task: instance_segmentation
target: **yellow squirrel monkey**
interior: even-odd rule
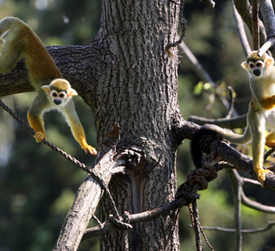
[[[86,153],[97,154],[96,149],[89,145],[86,140],[86,136],[74,106],[72,96],[77,94],[68,81],[62,78],[62,75],[56,66],[53,60],[43,45],[39,38],[26,23],[15,17],[6,17],[0,21],[0,34],[2,41],[2,48],[0,56],[0,73],[8,73],[14,68],[18,61],[24,58],[30,80],[37,92],[37,94],[28,112],[28,120],[30,125],[36,132],[35,138],[37,142],[41,142],[46,136],[43,118],[43,113],[51,109],[56,109],[62,113],[66,118],[75,139]]]
[[[247,116],[247,126],[243,135],[239,135],[232,132],[232,131],[223,129],[215,125],[205,125],[195,132],[191,142],[191,153],[194,164],[198,168],[202,167],[202,160],[203,156],[199,146],[199,143],[202,136],[206,134],[211,134],[215,136],[224,138],[232,143],[239,144],[245,144],[251,141],[252,145],[253,166],[258,178],[263,186],[266,178],[266,173],[274,173],[263,168],[264,147],[265,143],[269,147],[275,147],[275,72],[274,59],[265,53],[262,57],[258,56],[257,51],[252,51],[247,57],[246,61],[240,65],[248,72],[250,86],[252,94],[252,98],[249,104]],[[270,133],[265,137],[265,129],[271,129]]]

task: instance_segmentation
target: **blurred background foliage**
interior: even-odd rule
[[[0,251],[42,251],[51,250],[55,242],[66,214],[74,199],[74,195],[84,177],[85,173],[53,151],[41,144],[36,144],[32,136],[6,113],[0,109]],[[240,44],[233,16],[231,2],[223,0],[217,1],[215,9],[211,9],[198,1],[186,0],[185,5],[185,18],[189,21],[185,39],[186,43],[215,82],[222,90],[229,85],[233,87],[237,95],[235,107],[240,114],[246,113],[250,92],[247,79],[247,75],[240,66],[245,57]],[[42,40],[45,45],[86,45],[98,32],[101,11],[100,0],[0,0],[0,18],[10,15],[19,17],[30,25]],[[201,80],[196,76],[184,54],[181,54],[179,69],[179,102],[182,115],[186,119],[191,115],[218,118],[226,115],[226,110],[220,105],[212,91],[205,91],[198,95],[193,94],[194,88]],[[232,194],[229,181],[225,172],[221,171],[218,178],[210,184],[208,189],[201,192],[201,198],[198,203],[202,225],[209,226],[233,227],[234,211]],[[49,140],[66,151],[90,166],[94,159],[84,153],[73,138],[69,129],[61,116],[56,116],[55,111],[46,115],[46,125]],[[267,232],[243,236],[243,250],[250,251],[275,250],[274,228]],[[190,223],[188,209],[183,207],[180,214],[180,228],[181,250],[190,251],[195,250],[195,239],[193,231],[189,227]],[[261,213],[254,210],[242,207],[242,223],[244,228],[257,228],[265,226],[268,221],[275,220],[275,215]],[[96,138],[91,111],[83,102],[80,97],[75,97],[76,107],[86,132],[88,140],[92,145],[96,145]],[[178,184],[184,182],[187,174],[193,167],[189,152],[189,142],[185,141],[179,148],[177,161],[178,177]],[[34,92],[8,96],[2,99],[25,120],[28,108],[34,96]],[[232,251],[234,246],[234,234],[214,231],[205,231],[215,250]],[[246,185],[245,192],[251,198],[271,206],[275,206],[274,193]],[[92,239],[81,244],[79,250],[99,250],[98,239]]]

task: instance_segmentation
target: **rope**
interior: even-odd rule
[[[108,187],[104,180],[99,176],[93,170],[89,169],[86,165],[70,155],[63,150],[57,147],[56,146],[45,139],[43,139],[42,142],[53,150],[57,152],[70,161],[79,167],[84,171],[90,174],[101,186],[107,194],[109,198],[111,205],[112,208],[117,219],[119,219],[119,214],[114,201],[112,197]],[[6,111],[17,121],[23,126],[30,132],[34,135],[36,134],[35,130],[28,125],[25,121],[6,105],[0,100],[0,106]]]

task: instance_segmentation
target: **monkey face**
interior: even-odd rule
[[[261,61],[259,60],[254,63],[255,62],[249,62],[249,69],[251,73],[257,77],[261,76],[264,65],[265,64]]]
[[[54,90],[53,90],[50,95],[54,104],[58,105],[62,104],[62,103],[67,97],[67,95],[65,91],[58,92]]]

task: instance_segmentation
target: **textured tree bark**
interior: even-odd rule
[[[102,8],[104,12],[98,38],[108,54],[102,54],[100,58],[104,58],[105,70],[98,75],[99,83],[96,87],[94,100],[96,112],[95,119],[99,143],[115,121],[121,125],[121,139],[118,145],[118,151],[132,150],[131,159],[134,163],[128,167],[125,175],[117,175],[112,178],[110,185],[111,192],[116,202],[121,216],[124,211],[136,213],[151,209],[162,205],[174,199],[176,187],[175,151],[177,144],[172,131],[172,120],[179,114],[177,95],[177,56],[171,59],[165,50],[165,46],[170,42],[174,42],[176,38],[179,6],[172,1],[149,1],[133,2],[116,0],[118,1],[102,1]],[[149,222],[134,224],[133,230],[127,232],[113,231],[101,237],[101,250],[131,250],[179,250],[177,218],[172,213]],[[104,199],[100,207],[101,221],[106,220],[108,215],[108,207]]]

